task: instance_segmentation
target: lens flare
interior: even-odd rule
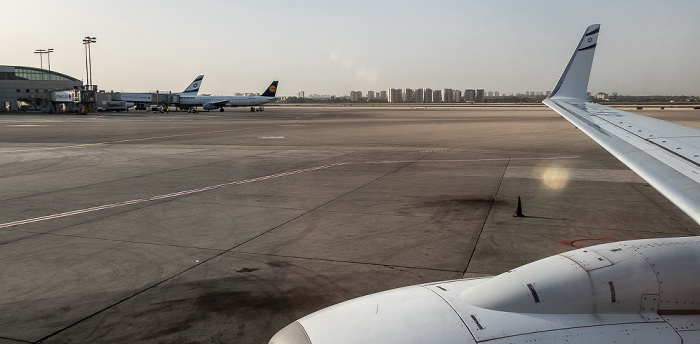
[[[557,190],[564,188],[567,184],[569,179],[569,173],[567,169],[559,167],[547,167],[542,175],[543,182],[546,186],[552,189]]]

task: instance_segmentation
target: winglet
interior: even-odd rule
[[[270,85],[261,96],[270,97],[275,97],[278,81],[273,81]]]
[[[595,24],[588,27],[585,32],[575,51],[561,77],[554,89],[547,98],[572,98],[585,101],[586,97],[588,84],[600,26],[599,24]]]
[[[204,75],[200,75],[195,78],[195,80],[181,93],[196,94],[197,94],[199,90]]]

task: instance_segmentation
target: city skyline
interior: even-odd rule
[[[525,2],[512,0],[499,2],[421,1],[383,2],[357,1],[338,8],[338,4],[319,1],[249,3],[245,2],[201,1],[142,2],[127,0],[116,3],[77,1],[72,5],[44,0],[29,3],[11,0],[4,3],[6,12],[19,14],[4,19],[6,29],[0,34],[7,47],[0,55],[0,64],[39,67],[46,57],[34,51],[51,48],[51,69],[86,80],[83,38],[87,36],[98,38],[91,48],[92,70],[95,82],[101,89],[130,92],[163,90],[176,92],[196,75],[205,74],[201,92],[215,94],[258,92],[273,80],[280,80],[279,95],[292,96],[303,90],[308,94],[344,95],[354,90],[382,90],[401,85],[413,89],[428,85],[476,85],[487,90],[498,90],[504,94],[551,89],[570,56],[572,37],[580,37],[582,30],[592,23],[602,23],[601,49],[595,60],[590,85],[591,90],[633,95],[698,94],[700,47],[693,42],[700,41],[700,3],[693,1],[660,2],[646,1],[592,1],[584,3],[563,3],[542,0]]]
[[[484,90],[482,89],[487,97],[510,96],[517,96],[542,95],[546,95],[551,91],[529,91],[513,93],[506,94],[501,92],[497,90]],[[368,90],[364,92],[361,90],[354,90],[349,92],[349,94],[337,95],[332,96],[340,96],[353,97],[353,93],[359,92],[359,98],[367,98],[374,99],[374,96],[385,90]],[[306,91],[298,91],[296,95],[291,95],[301,98],[305,98]],[[434,90],[431,88],[419,88],[414,90]],[[315,93],[308,96],[310,99],[314,96],[319,96],[319,94]],[[407,88],[400,88],[397,90],[404,90]],[[477,90],[475,89],[464,89],[467,90]],[[329,93],[324,96],[331,96]],[[455,91],[459,91],[458,89],[454,89]],[[365,93],[367,96],[364,96]]]

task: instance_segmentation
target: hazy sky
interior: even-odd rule
[[[32,53],[37,49],[53,48],[51,69],[85,80],[85,55],[82,39],[88,35],[98,37],[92,46],[93,78],[101,89],[130,92],[162,90],[180,92],[199,74],[206,75],[200,93],[229,94],[240,92],[262,92],[272,80],[280,80],[278,95],[293,95],[302,90],[308,94],[348,94],[352,90],[380,90],[390,88],[481,88],[508,93],[552,90],[586,27],[594,22],[602,25],[589,90],[641,95],[700,95],[700,1],[650,1],[644,0],[566,1],[562,0],[420,1],[403,0],[391,1],[224,1],[204,0],[136,1],[126,0],[110,1],[0,0],[3,16],[0,26],[0,64],[39,67],[39,55]]]

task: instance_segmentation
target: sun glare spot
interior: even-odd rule
[[[557,190],[564,188],[567,184],[569,179],[569,173],[567,169],[559,167],[547,167],[542,176],[543,181],[546,186],[552,189]]]

